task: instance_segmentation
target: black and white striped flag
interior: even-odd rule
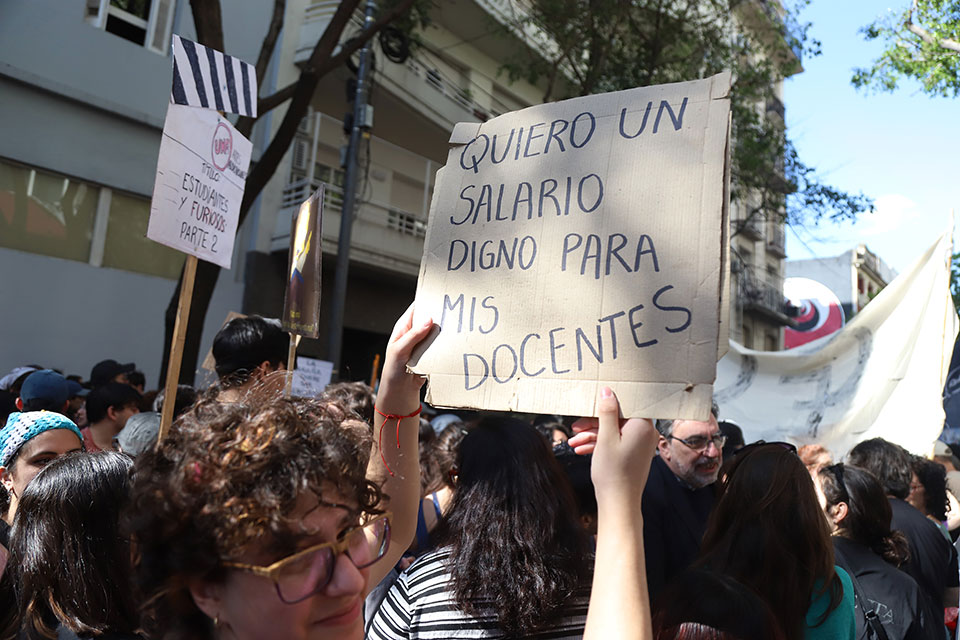
[[[171,102],[182,105],[205,108],[247,116],[257,117],[257,83],[255,67],[238,59],[173,34],[173,82]]]

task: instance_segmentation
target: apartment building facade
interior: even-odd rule
[[[70,7],[54,0],[5,4],[0,22],[0,273],[0,292],[9,303],[0,317],[0,371],[33,362],[85,376],[103,357],[136,362],[154,387],[161,364],[164,314],[183,264],[183,255],[145,238],[161,132],[170,91],[171,67],[168,48],[171,33],[196,38],[189,3],[184,0],[92,0]],[[432,26],[422,34],[424,45],[404,61],[391,62],[376,43],[372,96],[375,120],[363,148],[364,171],[354,225],[344,340],[345,378],[367,379],[373,354],[381,353],[394,320],[413,297],[434,173],[445,161],[448,136],[455,122],[483,119],[537,102],[538,92],[531,87],[505,84],[498,76],[501,60],[523,41],[507,42],[490,30],[491,20],[510,21],[513,2],[460,0],[438,4]],[[291,212],[321,181],[329,189],[324,216],[324,309],[329,302],[342,196],[341,150],[347,141],[342,129],[350,71],[341,68],[323,80],[287,158],[239,230],[231,270],[221,273],[204,328],[201,356],[229,311],[278,316],[284,291],[277,279],[285,267]],[[281,36],[265,77],[258,79],[262,96],[296,79],[302,64],[338,5],[338,1],[292,0],[287,3]],[[241,59],[256,61],[273,4],[244,0],[223,11],[225,50]],[[283,117],[284,107],[261,118],[252,135],[255,162]],[[303,345],[307,354],[324,357],[321,340]]]
[[[747,348],[768,351],[782,350],[784,345],[784,328],[795,323],[790,315],[791,310],[784,296],[784,267],[786,256],[786,238],[785,211],[762,208],[757,194],[748,194],[740,201],[732,201],[730,210],[731,276],[730,337]],[[758,0],[740,5],[736,18],[742,28],[751,30],[760,37],[781,38],[780,30],[786,18],[782,5],[777,0]],[[756,105],[757,110],[780,127],[785,127],[785,109],[783,101],[783,82],[779,81],[773,88],[773,94],[767,103]],[[791,49],[786,55],[791,56],[799,64],[801,51]]]
[[[835,293],[843,309],[846,321],[850,320],[858,313],[888,284],[896,277],[897,273],[863,243],[837,256],[799,260],[786,261],[786,277],[799,277],[811,279],[824,285]]]
[[[0,11],[0,274],[0,293],[5,302],[0,318],[0,371],[32,362],[88,377],[92,365],[105,357],[135,363],[146,373],[148,387],[157,385],[162,353],[164,313],[182,267],[183,255],[144,238],[161,134],[171,85],[170,33],[196,38],[188,3],[182,0],[135,2],[104,0],[65,3],[55,0],[5,3]],[[236,12],[224,12],[226,48],[243,59],[256,60],[271,6],[248,0]],[[221,277],[204,330],[203,343],[207,349],[227,310],[240,310],[243,293],[242,273],[235,268]],[[241,228],[234,264],[241,264],[254,224]]]
[[[509,35],[509,25],[517,24],[518,3],[507,0],[459,0],[436,4],[429,26],[419,34],[421,44],[404,57],[385,52],[379,40],[374,42],[371,86],[372,126],[363,139],[351,244],[340,375],[344,379],[369,379],[376,356],[383,353],[394,322],[414,297],[435,174],[446,161],[449,136],[457,122],[481,121],[540,102],[544,91],[525,82],[510,83],[499,71],[506,57],[525,45],[522,32]],[[264,193],[255,250],[248,256],[246,310],[274,314],[279,307],[292,218],[298,205],[323,183],[325,187],[322,240],[323,260],[322,309],[330,309],[338,246],[344,177],[341,161],[349,138],[343,125],[352,107],[348,99],[355,79],[346,66],[322,79],[286,160]],[[293,81],[336,9],[337,0],[304,0],[288,2],[284,29],[286,36],[279,53],[278,87]],[[321,313],[320,339],[302,341],[299,353],[325,359],[327,315]]]
[[[144,238],[163,120],[170,90],[169,34],[196,37],[186,0],[91,0],[69,9],[55,0],[35,0],[5,5],[0,23],[0,273],[0,294],[11,303],[0,317],[0,332],[9,337],[0,348],[0,371],[33,362],[86,376],[93,363],[107,357],[136,362],[154,387],[162,353],[163,320],[184,256]],[[374,123],[362,142],[362,165],[351,246],[341,377],[368,379],[375,354],[382,353],[393,322],[414,296],[435,172],[445,162],[448,136],[457,121],[480,121],[539,102],[544,91],[524,82],[509,83],[499,72],[504,60],[539,41],[520,26],[518,0],[452,0],[437,4],[431,24],[421,35],[422,45],[402,60],[375,43],[371,96]],[[316,187],[324,183],[322,308],[329,309],[343,195],[342,153],[347,140],[342,123],[350,109],[347,88],[353,74],[345,67],[323,77],[290,151],[238,232],[232,270],[221,273],[204,328],[201,357],[228,312],[280,314],[292,214]],[[782,297],[783,228],[771,219],[760,232],[732,235],[734,275],[731,333],[736,340],[753,335],[752,346],[783,345],[776,310]],[[339,3],[335,0],[287,0],[281,36],[265,77],[258,79],[263,96],[293,81]],[[272,4],[242,0],[223,13],[226,51],[243,59],[256,61]],[[282,120],[284,106],[260,119],[252,136],[255,162]],[[323,338],[302,344],[303,354],[325,358]],[[782,102],[770,108],[782,118]]]

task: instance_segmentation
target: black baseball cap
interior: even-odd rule
[[[136,367],[135,363],[120,364],[116,360],[108,359],[97,363],[91,371],[90,380],[91,386],[95,388],[113,380],[117,375],[134,371]]]

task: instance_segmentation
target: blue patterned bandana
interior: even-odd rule
[[[0,431],[0,467],[6,467],[25,443],[45,431],[56,429],[69,429],[83,442],[83,436],[75,423],[62,414],[49,411],[33,411],[31,412],[14,412],[10,414],[5,426]]]

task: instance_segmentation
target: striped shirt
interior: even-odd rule
[[[455,602],[448,565],[451,552],[449,547],[426,553],[404,572],[393,586],[374,617],[367,634],[367,640],[448,640],[507,639],[506,635],[498,628],[496,615],[492,612],[478,617],[471,617],[460,611]],[[589,588],[585,587],[564,607],[563,614],[548,627],[532,635],[522,636],[522,640],[555,640],[578,639],[583,635],[589,598]]]

